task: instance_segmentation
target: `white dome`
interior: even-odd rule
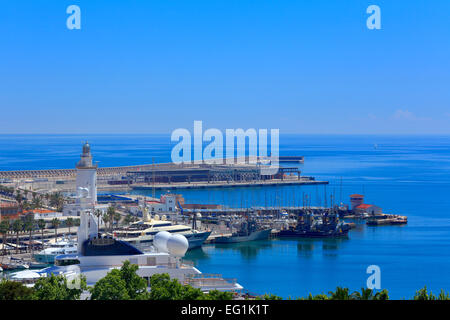
[[[161,219],[161,220],[165,221],[167,217],[165,216],[167,215],[163,215]]]
[[[175,234],[177,235],[172,235],[167,241],[167,247],[170,254],[176,257],[183,257],[187,251],[189,246],[188,239],[187,241],[186,237],[180,234]]]
[[[159,220],[159,216],[160,215],[156,214],[155,213],[154,220]]]
[[[172,236],[169,232],[165,231],[159,231],[155,236],[153,240],[153,244],[157,249],[160,252],[169,252],[168,247],[167,245],[168,241]]]

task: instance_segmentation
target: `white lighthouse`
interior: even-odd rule
[[[79,207],[86,209],[87,208],[91,208],[95,206],[97,202],[97,165],[93,165],[92,156],[90,150],[90,146],[87,141],[83,146],[81,157],[80,161],[76,164],[76,185],[77,199],[76,201]]]

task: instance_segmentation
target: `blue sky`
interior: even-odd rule
[[[168,133],[177,128],[192,129],[194,120],[202,120],[205,128],[279,128],[281,133],[427,133],[450,134],[450,1],[355,1],[299,1],[249,0],[167,1],[29,1],[15,0],[1,3],[0,12],[0,133]],[[81,7],[81,30],[67,30],[66,25],[66,9],[71,3]],[[381,30],[366,29],[367,8],[371,3],[381,7]]]

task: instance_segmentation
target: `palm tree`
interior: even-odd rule
[[[110,220],[110,215],[107,211],[104,215],[103,213],[102,221],[103,220],[105,226],[105,230],[107,233],[107,224]]]
[[[73,218],[69,217],[68,219],[67,217],[66,224],[69,229],[69,236],[71,232],[70,228],[74,225],[74,221]]]
[[[50,197],[50,206],[55,207],[58,211],[62,211],[64,203],[64,198],[60,192],[55,192],[57,193],[52,193]]]
[[[10,225],[9,220],[2,220],[0,223],[0,233],[2,234],[3,240],[2,238],[3,248],[4,254],[6,254],[6,240],[7,234],[9,231],[11,226]]]
[[[32,206],[33,209],[37,209],[42,207],[42,200],[41,195],[36,194],[38,193],[33,193]]]
[[[389,300],[388,290],[384,289],[381,291],[376,293],[374,297],[374,300]]]
[[[17,188],[16,193],[15,199],[18,203],[20,207],[21,206],[23,199],[23,195],[22,195],[20,190],[18,189]]]
[[[14,221],[12,226],[13,230],[16,234],[16,253],[18,253],[19,245],[19,234],[23,229],[23,223],[20,218]]]
[[[333,300],[349,300],[350,298],[349,290],[350,289],[346,288],[337,287],[335,292],[330,291],[329,293],[331,296],[330,298]]]
[[[45,193],[44,197],[46,201],[47,206],[49,204],[50,194],[49,193]]]
[[[111,232],[112,230],[112,223],[115,217],[116,213],[115,208],[113,206],[109,206],[107,210],[107,215],[110,226]]]
[[[33,214],[28,214],[25,219],[25,223],[24,226],[25,230],[29,232],[29,244],[31,256],[33,254],[32,235],[34,228],[34,218]]]
[[[119,212],[115,212],[113,216],[113,220],[115,221],[117,226],[116,228],[118,228],[121,217],[120,213]]]
[[[52,219],[52,224],[55,229],[55,242],[57,242],[57,229],[60,223],[60,222],[57,218],[53,218],[55,219]]]
[[[33,205],[29,203],[29,202],[25,200],[22,205],[21,208],[22,206],[22,211],[27,211],[32,209]]]
[[[130,214],[128,214],[124,219],[125,224],[129,225],[132,221],[133,223],[134,217]]]
[[[43,246],[44,243],[44,231],[46,224],[45,220],[43,219],[39,219],[38,222],[38,226],[41,231],[41,240]]]
[[[94,213],[94,214],[98,219],[98,230],[100,230],[100,218],[102,215],[102,211],[100,209],[96,209]]]
[[[351,294],[350,298],[353,300],[372,300],[374,299],[373,290],[368,288],[361,288],[361,292],[356,291]]]

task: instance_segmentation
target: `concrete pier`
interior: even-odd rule
[[[206,182],[178,183],[160,183],[153,185],[145,184],[147,185],[132,185],[130,189],[139,190],[149,190],[154,189],[158,190],[177,189],[193,189],[216,188],[250,187],[269,186],[299,185],[315,185],[328,184],[328,181],[324,181],[289,179],[285,180],[275,179],[270,180],[252,181],[236,181],[232,182],[222,181],[217,181],[208,183]]]

